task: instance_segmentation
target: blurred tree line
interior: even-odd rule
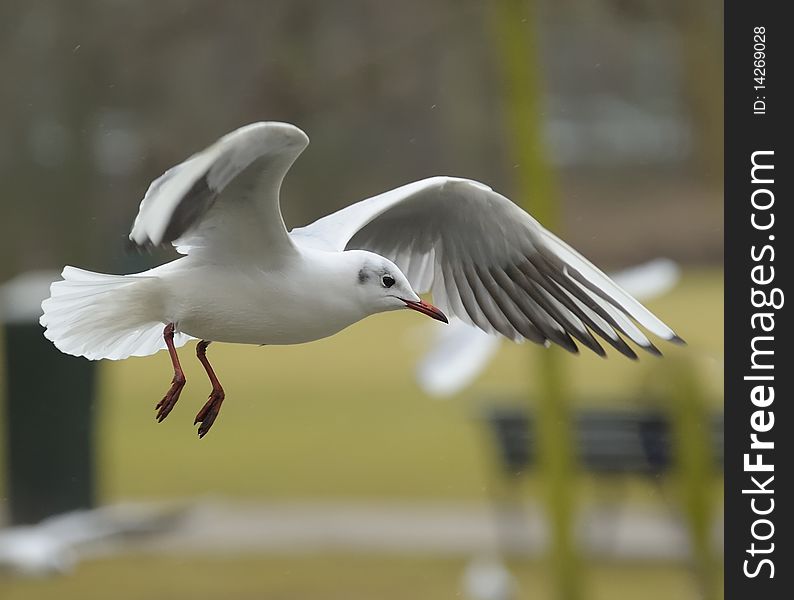
[[[470,0],[384,2],[287,0],[220,2],[209,0],[166,0],[156,3],[127,0],[4,0],[0,5],[0,175],[4,186],[0,203],[0,282],[26,269],[59,267],[66,263],[110,271],[130,262],[123,243],[146,187],[158,174],[233,128],[254,120],[286,120],[305,129],[313,141],[285,183],[285,219],[293,226],[390,187],[438,173],[478,178],[510,195],[518,166],[510,163],[500,100],[498,57],[488,25],[488,3]],[[721,260],[722,222],[720,187],[722,160],[721,4],[713,0],[656,4],[648,0],[547,0],[539,4],[539,38],[545,99],[541,114],[551,162],[561,175],[564,226],[571,241],[596,260],[633,262],[662,253],[685,261]]]

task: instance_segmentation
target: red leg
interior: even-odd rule
[[[156,418],[158,422],[162,422],[171,411],[178,400],[182,390],[186,382],[173,341],[175,327],[173,323],[169,323],[164,330],[163,336],[170,356],[174,370],[174,376],[171,383],[171,386],[165,396],[155,407],[158,410]]]
[[[208,400],[199,412],[194,420],[194,424],[201,423],[198,430],[199,437],[201,438],[208,432],[218,415],[223,401],[225,397],[225,393],[215,374],[213,369],[206,356],[206,351],[211,341],[202,340],[197,344],[196,351],[197,356],[204,368],[212,384],[212,389]]]

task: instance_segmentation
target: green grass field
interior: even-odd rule
[[[296,557],[233,557],[214,560],[136,558],[121,560],[100,560],[81,565],[75,577],[48,581],[0,581],[0,596],[5,600],[59,600],[65,598],[85,600],[213,600],[219,598],[238,600],[276,599],[281,600],[434,600],[462,597],[462,575],[467,564],[461,559],[393,558],[336,555]],[[617,565],[604,564],[591,567],[586,574],[588,600],[636,599],[651,600],[695,600],[700,597],[685,570],[665,564]],[[535,600],[553,597],[545,568],[539,563],[514,561],[508,564],[520,590],[515,600]]]
[[[212,346],[209,353],[228,393],[223,410],[210,435],[199,441],[191,422],[210,389],[191,344],[180,351],[189,381],[177,406],[164,423],[156,424],[154,406],[170,383],[171,371],[167,355],[102,363],[98,423],[101,500],[172,499],[208,495],[266,500],[377,500],[485,502],[492,456],[484,451],[484,436],[477,416],[486,397],[531,398],[536,388],[535,356],[543,349],[506,343],[483,377],[461,397],[440,401],[424,397],[413,382],[413,366],[430,341],[422,318],[403,313],[375,317],[327,340],[295,347]],[[33,582],[0,579],[0,597],[9,600],[63,598],[163,599],[256,598],[340,600],[410,598],[417,600],[458,597],[464,561],[456,559],[332,555],[284,557],[254,556],[196,559],[138,557],[90,561],[80,565],[75,577]],[[723,370],[722,273],[716,270],[690,270],[671,294],[647,304],[689,342],[688,347],[662,346],[667,356],[693,364],[716,411],[721,409]],[[666,363],[649,355],[634,363],[612,353],[606,361],[595,356],[562,356],[574,406],[630,407],[643,404],[643,389]],[[683,566],[663,564],[595,564],[586,568],[588,599],[697,599],[694,579]],[[522,598],[550,598],[547,567],[539,562],[513,562],[512,569],[519,580]],[[637,479],[628,482],[622,502],[660,502],[659,488]],[[577,489],[583,500],[610,493],[611,483],[584,477]],[[543,482],[530,476],[526,494],[536,494]]]

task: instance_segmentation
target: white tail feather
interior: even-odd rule
[[[39,321],[46,330],[44,334],[61,352],[94,360],[105,358],[115,360],[135,356],[146,356],[165,348],[163,337],[164,323],[151,317],[158,313],[156,305],[157,299],[156,294],[152,294],[152,284],[158,279],[143,275],[110,275],[92,272],[68,266],[62,272],[63,280],[54,282],[50,287],[51,296],[42,303],[43,314]],[[174,338],[175,346],[181,346],[192,338],[178,332]]]

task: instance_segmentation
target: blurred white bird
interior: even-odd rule
[[[504,564],[496,558],[481,557],[472,561],[467,565],[463,578],[464,596],[470,600],[511,600],[517,596],[517,585],[516,580]]]
[[[0,570],[24,577],[43,577],[66,574],[71,572],[84,552],[92,545],[130,534],[158,532],[173,526],[181,516],[181,511],[153,509],[120,505],[74,511],[50,517],[35,525],[17,526],[0,530]]]
[[[498,351],[501,340],[497,335],[489,334],[458,319],[452,319],[448,326],[433,328],[435,339],[429,351],[418,361],[416,369],[416,380],[422,390],[428,395],[441,398],[451,396],[463,390],[475,380],[487,366]],[[659,258],[611,275],[614,282],[638,299],[647,300],[666,293],[674,286],[680,277],[680,268],[671,260]]]
[[[673,343],[682,341],[672,330],[584,258],[505,197],[476,181],[440,176],[412,183],[357,203],[302,228],[286,231],[279,207],[280,186],[287,171],[309,142],[306,134],[290,124],[269,122],[243,126],[170,170],[150,184],[129,237],[138,246],[171,243],[186,256],[142,273],[118,276],[94,273],[67,266],[42,305],[45,334],[63,352],[94,359],[149,355],[167,347],[175,370],[171,387],[156,407],[158,422],[165,418],[175,405],[186,381],[175,350],[192,338],[200,339],[196,352],[213,386],[208,400],[195,419],[200,437],[208,433],[226,396],[205,354],[211,341],[267,345],[303,343],[329,336],[374,313],[408,308],[445,322],[444,310],[488,332],[497,332],[510,339],[559,344],[573,353],[578,351],[574,338],[598,354],[605,354],[594,333],[628,357],[637,357],[621,334],[652,354],[660,353],[637,325]],[[420,299],[419,293],[431,291],[440,309]]]

